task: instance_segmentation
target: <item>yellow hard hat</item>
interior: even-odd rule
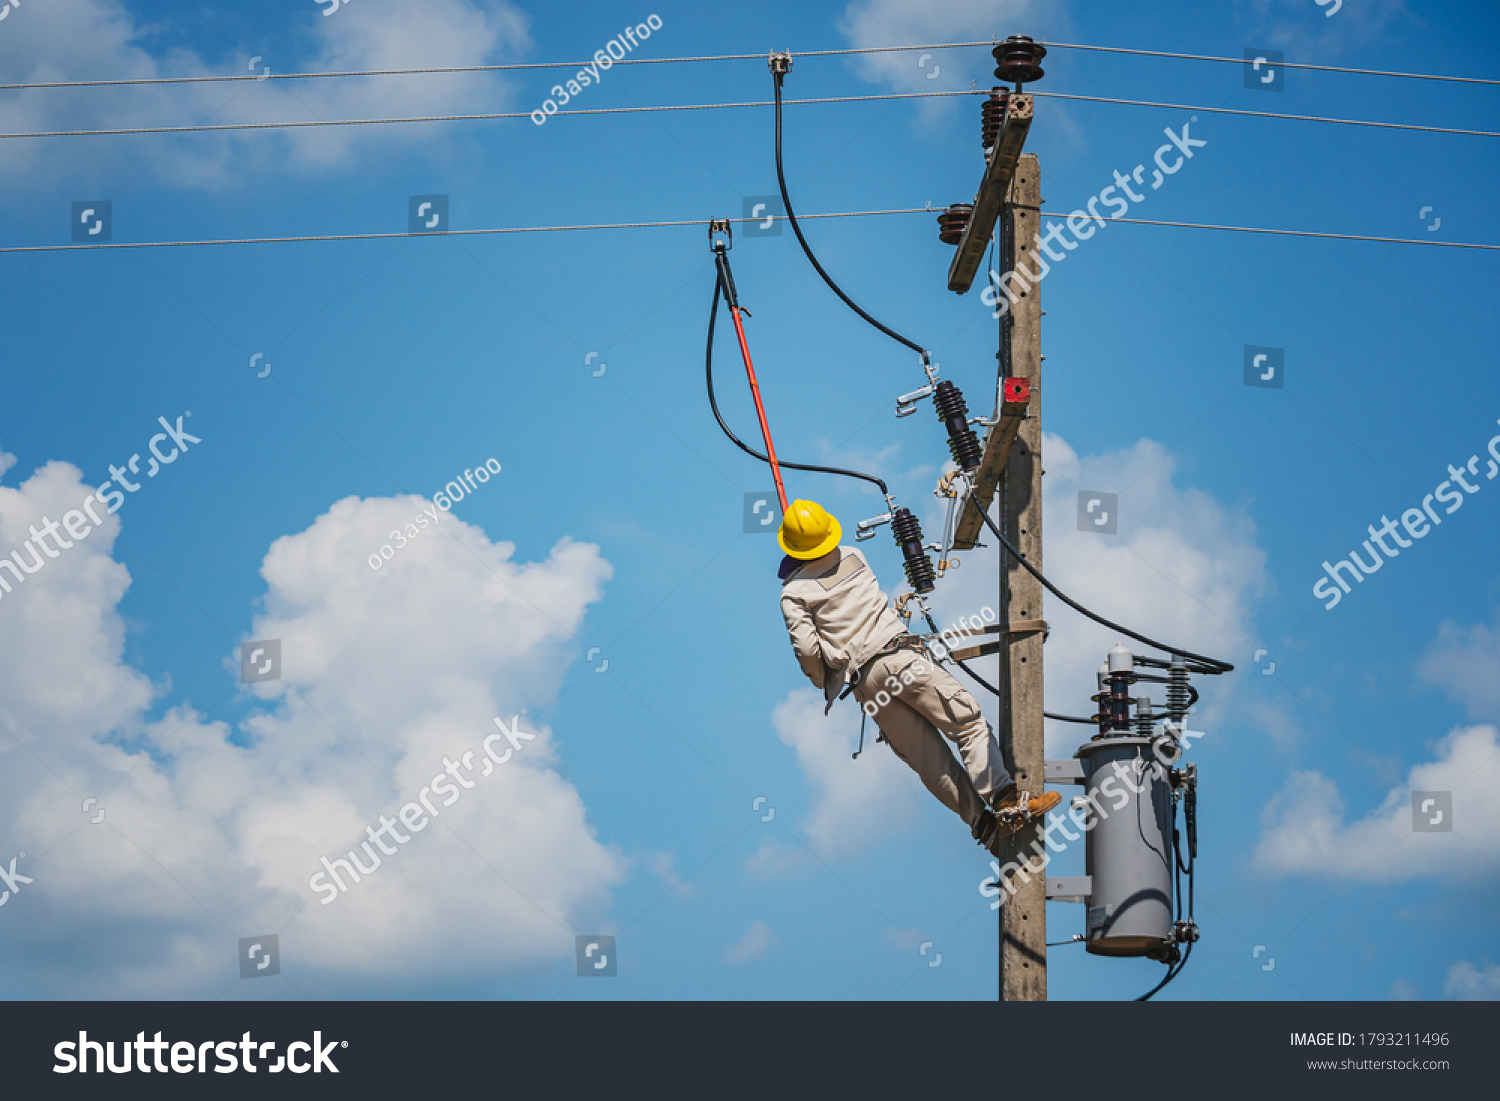
[[[787,509],[778,532],[778,542],[787,555],[797,559],[808,560],[818,558],[837,547],[841,538],[841,527],[835,518],[814,501],[794,500]]]

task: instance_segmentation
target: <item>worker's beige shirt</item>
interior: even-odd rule
[[[827,698],[832,700],[854,672],[894,638],[905,633],[905,625],[890,606],[863,554],[852,548],[842,547],[797,569],[783,583],[781,606],[798,662],[814,686],[823,689]]]

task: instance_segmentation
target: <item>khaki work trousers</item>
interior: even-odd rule
[[[931,793],[972,828],[987,802],[993,803],[1012,782],[986,720],[967,689],[923,652],[904,649],[875,658],[866,666],[853,694],[867,713],[873,718],[896,754],[914,770]],[[957,745],[962,768],[948,747],[944,737]]]

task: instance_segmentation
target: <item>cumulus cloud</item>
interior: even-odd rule
[[[1294,772],[1281,792],[1264,808],[1262,836],[1254,852],[1254,864],[1273,874],[1319,874],[1386,884],[1430,876],[1493,880],[1500,852],[1500,747],[1495,726],[1483,725],[1456,729],[1438,743],[1434,760],[1412,767],[1406,783],[1391,789],[1378,807],[1347,823],[1337,783],[1316,771]],[[1412,796],[1413,791],[1452,792],[1452,832],[1416,832],[1413,827]]]
[[[0,836],[33,880],[7,901],[4,926],[27,970],[11,976],[37,996],[215,997],[233,980],[236,937],[280,932],[284,972],[308,994],[386,990],[392,982],[519,975],[572,953],[572,929],[601,918],[626,862],[596,838],[579,793],[559,774],[552,732],[521,717],[521,727],[537,736],[360,882],[326,907],[308,883],[323,858],[343,855],[444,769],[495,731],[491,721],[548,702],[576,648],[572,638],[612,571],[594,546],[561,539],[543,562],[515,562],[513,547],[448,514],[376,572],[365,559],[419,512],[418,497],[339,500],[305,531],[276,540],[264,559],[265,608],[245,637],[282,640],[282,677],[252,686],[251,715],[233,729],[184,703],[148,720],[153,687],[124,660],[124,626],[117,607],[130,575],[110,554],[128,507],[0,598],[0,648],[13,658],[0,666]],[[0,486],[0,550],[14,550],[44,513],[55,518],[89,494],[75,467],[52,462],[15,489]],[[80,813],[80,800],[94,795],[108,814],[97,826]]]
[[[763,958],[778,945],[779,941],[773,929],[759,920],[754,920],[743,937],[724,952],[723,959],[730,964],[748,963]]]
[[[0,108],[0,131],[17,132],[469,113],[500,110],[511,100],[512,83],[496,73],[440,75],[39,90],[8,94]],[[288,18],[291,26],[256,66],[256,72],[329,71],[477,65],[515,57],[530,47],[525,14],[503,0],[362,0],[326,19],[313,4]],[[25,157],[0,158],[0,174],[26,176],[34,165],[49,175],[72,172],[86,180],[118,181],[120,171],[146,166],[155,177],[174,186],[223,190],[256,176],[256,168],[291,166],[306,172],[354,161],[347,144],[406,146],[452,139],[453,131],[415,125],[191,135],[183,141],[169,135],[102,139],[41,139],[20,147]],[[68,4],[35,4],[16,10],[0,36],[0,78],[16,83],[248,74],[248,55],[208,57],[187,48],[153,49],[159,33],[116,0],[78,0]]]
[[[1479,623],[1466,628],[1450,622],[1441,625],[1438,636],[1429,647],[1419,670],[1425,680],[1446,690],[1449,695],[1464,706],[1472,720],[1500,720],[1500,678],[1495,673],[1500,667],[1500,609],[1496,609],[1491,624]]]
[[[1482,969],[1467,961],[1461,961],[1450,967],[1444,989],[1445,997],[1456,1000],[1476,1001],[1481,1000],[1500,1000],[1500,965],[1490,965]]]
[[[858,741],[860,711],[847,700],[825,717],[822,693],[810,688],[794,690],[773,709],[773,724],[781,741],[796,750],[798,762],[813,789],[813,807],[801,825],[816,856],[826,861],[846,859],[895,832],[909,819],[920,797],[927,797],[917,777],[885,744],[875,744],[878,731],[872,722],[867,728],[865,748],[857,760],[850,759]],[[766,872],[773,870],[770,857],[758,855]]]
[[[1080,455],[1060,436],[1043,434],[1044,573],[1068,595],[1104,616],[1163,642],[1235,662],[1254,646],[1253,609],[1266,584],[1265,553],[1257,545],[1254,523],[1244,511],[1227,507],[1203,491],[1176,485],[1174,461],[1160,444],[1145,438],[1129,448],[1097,455]],[[1117,641],[1139,653],[1149,649],[1098,625],[1045,594],[1041,612],[1051,628],[1045,651],[1047,709],[1071,715],[1091,715],[1096,671]],[[940,627],[988,607],[996,608],[997,553],[993,547],[961,554],[962,567],[939,586]],[[1111,536],[1076,530],[1077,503],[1080,490],[1113,493],[1118,497],[1117,533]],[[1076,743],[1080,727],[1048,730],[1049,755]],[[1199,686],[1206,709],[1223,686],[1203,677]],[[1159,709],[1165,700],[1158,685],[1144,692]],[[1012,613],[1016,619],[1034,618],[1036,611],[1017,607]],[[977,664],[993,674],[998,664],[992,657]],[[933,512],[932,530],[940,529],[941,514]]]

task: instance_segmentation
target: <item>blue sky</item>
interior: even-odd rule
[[[169,421],[200,437],[98,529],[0,599],[0,865],[31,876],[0,910],[0,989],[11,998],[994,998],[997,957],[987,858],[882,744],[851,761],[858,721],[850,703],[823,720],[792,658],[778,610],[773,540],[741,530],[742,499],[771,480],[717,431],[703,395],[702,354],[713,275],[704,226],[680,228],[0,255],[6,398],[1,413],[0,553],[81,502]],[[1480,251],[1110,224],[1053,267],[1044,285],[1047,572],[1103,614],[1238,666],[1203,691],[1198,912],[1204,938],[1168,997],[1254,999],[1500,997],[1500,557],[1500,492],[1483,475],[1500,408],[1492,371],[1498,260]],[[654,10],[663,23],[636,56],[665,57],[978,40],[1020,32],[1065,42],[1232,56],[1260,46],[1308,63],[1495,77],[1500,18],[1489,5],[1170,0],[1143,11],[1101,2],[670,5],[350,2],[327,17],[313,0],[231,8],[94,1],[15,8],[0,27],[5,82],[240,73],[255,56],[275,73],[583,59]],[[0,152],[4,246],[66,244],[73,201],[109,199],[115,242],[405,231],[409,196],[446,194],[454,229],[740,217],[745,198],[776,191],[769,109],[247,132],[10,140]],[[1204,146],[1131,216],[1445,241],[1500,242],[1496,139],[1205,114],[1189,124]],[[817,279],[788,233],[736,239],[733,262],[762,387],[782,457],[875,469],[936,528],[932,487],[948,452],[934,417],[891,418],[894,397],[921,383],[915,356],[861,323]],[[0,92],[4,132],[535,110],[555,71]],[[788,107],[784,154],[799,212],[882,210],[969,201],[982,169],[976,100],[959,98]],[[1236,65],[1053,49],[1037,91],[1491,130],[1500,119],[1496,88],[1289,70],[1282,92],[1248,90]],[[818,256],[859,302],[927,347],[980,410],[993,383],[995,326],[977,297],[944,289],[950,254],[927,214],[807,222]],[[1040,157],[1046,212],[1064,215],[1149,158],[1191,112],[1041,98],[1027,148]],[[534,741],[368,878],[324,908],[309,876],[521,709]],[[984,88],[992,82],[988,50],[796,59],[789,98]],[[1323,570],[1473,457],[1481,471],[1462,508],[1328,611],[1311,591]],[[772,87],[760,60],[612,68],[578,108],[766,100]],[[1049,602],[1048,706],[1086,713],[1093,669],[1116,639]],[[1160,965],[1052,951],[1053,999],[1122,999],[1154,985]],[[493,457],[503,469],[376,571],[368,564],[446,483]],[[938,591],[944,621],[995,604],[995,557],[975,551]],[[787,486],[852,522],[883,510],[873,493],[845,480],[794,475]],[[743,435],[755,427],[733,342],[722,325],[717,350],[726,414]],[[616,935],[619,979],[578,978],[574,937]],[[1451,791],[1454,831],[1414,834],[1410,790]],[[237,940],[275,932],[281,975],[239,980]],[[240,685],[241,641],[281,639],[280,679]],[[1079,490],[1119,496],[1117,535],[1076,531]],[[1243,384],[1246,345],[1285,349],[1284,389]],[[884,535],[863,547],[891,592],[900,557]],[[1050,905],[1049,939],[1082,931],[1080,906]],[[1077,734],[1049,728],[1049,756],[1071,755]],[[1082,853],[1067,852],[1053,874],[1082,874]]]

